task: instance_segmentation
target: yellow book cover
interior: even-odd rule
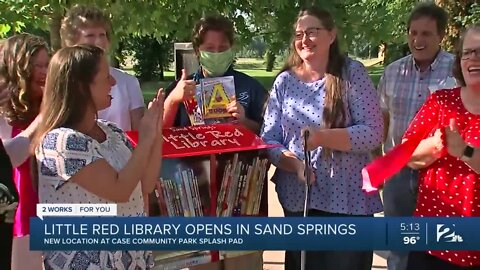
[[[232,100],[235,96],[235,89],[234,80],[233,76],[226,76],[224,77],[208,78],[202,79],[201,84],[203,95],[204,119],[220,118],[224,118],[231,117],[231,114],[227,112],[227,106]]]

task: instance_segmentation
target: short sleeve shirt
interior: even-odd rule
[[[130,111],[139,108],[141,108],[145,106],[142,92],[137,78],[118,69],[110,68],[110,73],[116,81],[116,85],[112,86],[111,93],[112,97],[111,106],[98,112],[98,117],[107,121],[115,123],[115,125],[125,131],[131,131],[131,122]]]
[[[415,215],[423,217],[480,217],[480,185],[480,175],[476,173],[460,159],[444,153],[444,155],[428,167],[420,171],[418,197]],[[452,90],[440,90],[431,95],[415,117],[406,132],[404,138],[408,139],[418,135],[432,133],[438,128],[443,128],[449,125],[450,119],[454,118],[461,135],[468,144],[480,148],[480,115],[475,115],[466,110],[462,102],[460,94],[460,87]],[[480,251],[429,251],[433,255],[461,266],[480,266]]]
[[[39,180],[39,197],[41,203],[113,203],[86,190],[69,179],[82,169],[98,159],[104,159],[117,171],[121,170],[129,160],[132,147],[121,129],[112,124],[100,120],[98,124],[106,134],[107,138],[104,142],[100,143],[88,136],[75,130],[67,128],[57,128],[47,133],[36,152]],[[44,253],[44,264],[46,269],[117,269],[127,270],[134,269],[151,269],[153,262],[151,252],[147,251],[49,251]],[[117,203],[117,216],[144,216],[144,210],[140,180],[130,197],[129,201],[125,203]]]
[[[412,119],[426,100],[429,95],[439,89],[447,89],[456,87],[456,81],[453,77],[452,72],[453,61],[454,59],[453,55],[441,50],[437,55],[434,61],[426,71],[420,72],[412,55],[409,55],[394,62],[386,67],[378,86],[378,91],[380,96],[382,108],[390,113],[388,134],[385,143],[384,150],[386,151],[399,144],[404,133]]]
[[[93,162],[98,159],[104,159],[115,169],[119,171],[125,166],[131,155],[130,144],[123,132],[111,123],[99,121],[98,124],[106,134],[107,138],[104,142],[100,143],[88,136],[75,130],[68,128],[57,128],[47,133],[44,138],[36,153],[39,176],[39,198],[41,203],[112,203],[107,200],[96,195],[86,190],[75,183],[68,180],[79,171]],[[144,216],[143,201],[140,181],[131,196],[129,203],[117,203],[117,212],[119,216]]]

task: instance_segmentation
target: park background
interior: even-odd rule
[[[269,90],[288,53],[293,21],[300,8],[315,4],[328,10],[333,14],[338,28],[341,47],[349,56],[360,60],[367,66],[373,81],[377,84],[385,65],[407,54],[409,49],[406,43],[406,22],[409,13],[416,4],[424,1],[410,0],[225,0],[41,0],[0,0],[0,38],[4,38],[20,32],[27,32],[44,37],[49,42],[53,52],[61,47],[59,30],[62,17],[67,9],[76,4],[94,5],[104,10],[112,20],[113,35],[110,53],[112,65],[123,69],[137,76],[140,81],[146,101],[150,100],[159,87],[164,87],[174,80],[174,42],[189,42],[194,23],[203,15],[220,13],[233,20],[236,30],[236,68],[256,78]],[[442,46],[452,52],[462,30],[465,26],[480,20],[480,0],[437,0],[433,1],[447,10],[449,14],[449,24]],[[379,53],[380,47],[386,47],[385,54]]]
[[[48,41],[53,53],[61,47],[59,31],[61,19],[68,8],[76,4],[94,5],[104,10],[112,20],[113,34],[110,55],[112,65],[125,70],[139,79],[146,103],[152,99],[159,87],[165,87],[175,79],[174,62],[174,43],[190,41],[191,32],[195,22],[204,15],[219,13],[229,18],[234,22],[236,30],[236,42],[234,46],[236,53],[235,66],[237,70],[247,73],[259,81],[269,90],[288,53],[294,19],[300,9],[314,4],[329,10],[334,16],[339,32],[338,36],[342,48],[350,57],[360,60],[366,67],[376,86],[383,72],[384,66],[408,54],[408,47],[406,43],[406,23],[408,15],[415,5],[426,1],[407,0],[226,0],[93,0],[0,0],[0,38],[5,38],[21,32],[27,32],[41,36]],[[462,30],[465,26],[480,21],[480,0],[436,0],[435,3],[446,9],[449,14],[449,22],[446,35],[442,43],[443,49],[453,52]],[[279,251],[266,251],[264,255],[265,269],[278,270],[283,268],[283,253]],[[283,216],[282,211],[277,199],[273,184],[269,181],[269,216]],[[386,269],[385,252],[376,252],[372,269]],[[272,168],[268,174],[274,173]]]

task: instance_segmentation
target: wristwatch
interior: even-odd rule
[[[464,150],[462,155],[460,159],[466,161],[470,160],[473,156],[474,152],[475,149],[471,146],[467,145]]]

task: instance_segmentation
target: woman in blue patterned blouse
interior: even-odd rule
[[[276,184],[276,188],[285,216],[302,216],[305,195],[304,158],[302,139],[302,130],[309,129],[310,135],[307,144],[312,156],[311,187],[308,216],[370,216],[383,210],[379,194],[365,194],[362,190],[361,169],[370,161],[369,152],[381,145],[383,125],[379,104],[373,84],[361,62],[350,59],[340,52],[333,19],[327,11],[313,7],[301,11],[294,26],[294,35],[291,46],[291,54],[283,70],[275,80],[268,104],[261,133],[264,140],[268,143],[283,145],[268,152],[270,160],[277,168],[272,180]],[[363,270],[371,269],[373,255],[373,251],[357,252],[323,252],[307,252],[307,269]],[[285,270],[300,269],[300,252],[286,251]]]
[[[38,179],[39,199],[41,203],[116,203],[118,216],[144,216],[143,196],[153,191],[156,179],[158,179],[161,166],[163,97],[159,94],[150,104],[140,124],[139,131],[139,142],[134,151],[123,131],[111,123],[97,119],[97,111],[109,107],[111,102],[110,90],[116,82],[109,73],[109,65],[102,49],[93,46],[85,45],[60,49],[53,57],[49,66],[44,97],[41,110],[43,121],[39,126],[34,142],[38,168]],[[53,251],[44,253],[44,269],[74,269],[79,270],[86,269],[149,269],[153,266],[151,252],[143,251]]]

